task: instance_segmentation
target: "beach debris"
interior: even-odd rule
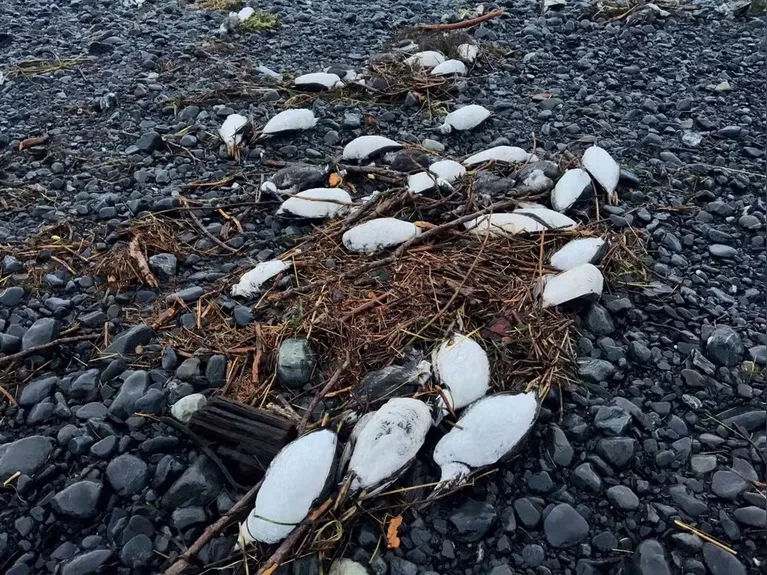
[[[455,487],[463,483],[472,471],[495,464],[513,452],[520,445],[534,425],[539,409],[539,404],[534,391],[519,394],[501,393],[482,398],[469,406],[452,429],[437,444],[433,453],[433,460],[441,469],[440,483],[435,491],[435,494]]]
[[[312,188],[298,193],[283,202],[277,211],[277,215],[291,215],[297,217],[311,219],[332,218],[348,210],[352,204],[351,196],[345,190],[338,188]]]
[[[356,440],[349,463],[347,478],[351,477],[350,491],[367,490],[369,495],[375,494],[396,480],[410,465],[423,444],[431,423],[430,410],[424,402],[408,398],[395,398],[390,400],[366,420]]]
[[[470,104],[452,112],[446,116],[443,124],[439,129],[440,133],[447,134],[454,130],[461,131],[471,130],[479,125],[487,119],[492,113],[482,106],[475,104]]]
[[[566,171],[556,184],[551,194],[551,204],[555,211],[564,212],[581,199],[584,195],[591,187],[591,178],[587,172],[579,168],[575,168]]]
[[[290,109],[279,113],[269,120],[262,130],[262,135],[272,135],[280,133],[287,132],[311,129],[316,125],[317,121],[312,110],[306,109]]]
[[[482,347],[469,336],[458,333],[454,333],[450,338],[442,343],[432,354],[432,362],[435,378],[441,387],[443,392],[437,399],[438,412],[435,418],[437,424],[443,416],[451,411],[461,409],[485,395],[490,387],[490,368],[487,355]]]
[[[419,227],[413,223],[390,217],[369,220],[352,228],[344,233],[342,237],[342,244],[350,251],[370,254],[399,245],[419,235],[421,231]]]
[[[603,275],[597,267],[590,263],[584,263],[558,274],[546,282],[541,298],[543,307],[556,306],[576,300],[598,298],[602,293],[604,281]]]
[[[607,243],[601,238],[593,237],[595,238],[581,238],[572,240],[552,255],[550,262],[551,266],[556,269],[562,271],[566,271],[585,263],[589,263],[593,264],[597,262],[603,253]]]
[[[249,297],[253,296],[259,293],[262,285],[267,281],[283,272],[291,266],[290,262],[276,259],[260,263],[241,277],[238,283],[232,287],[231,292],[232,296]]]
[[[328,485],[336,455],[337,437],[335,433],[327,428],[305,434],[284,447],[272,461],[267,470],[262,484],[257,494],[255,506],[245,522],[244,529],[253,540],[269,544],[277,543],[286,537],[307,515]]]
[[[342,156],[344,160],[364,161],[391,151],[402,149],[402,145],[386,137],[375,135],[364,135],[356,138],[346,145],[344,148]]]

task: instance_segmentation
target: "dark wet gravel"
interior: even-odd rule
[[[93,362],[91,341],[74,342],[55,354],[31,356],[19,370],[0,372],[0,383],[13,391],[18,407],[0,399],[0,483],[20,472],[0,493],[0,571],[10,574],[158,573],[239,497],[212,463],[173,428],[132,415],[137,411],[161,416],[179,396],[216,390],[225,380],[227,359],[220,355],[193,361],[179,356],[142,322],[173,292],[186,302],[196,302],[214,282],[280,253],[306,228],[274,218],[272,205],[226,208],[244,224],[235,231],[212,209],[199,212],[208,232],[242,252],[234,257],[191,226],[182,234],[187,256],[156,252],[150,262],[162,285],[105,294],[103,273],[93,269],[74,276],[42,246],[33,255],[21,241],[52,224],[68,224],[42,231],[47,243],[65,240],[68,228],[98,232],[88,256],[109,251],[132,219],[178,206],[171,192],[220,205],[254,201],[266,159],[327,159],[367,128],[362,113],[375,118],[382,134],[401,141],[437,140],[455,157],[501,142],[530,148],[533,132],[540,154],[555,158],[597,142],[637,176],[616,207],[602,207],[614,227],[642,230],[651,261],[648,282],[611,286],[600,302],[579,314],[577,346],[582,385],[548,398],[523,454],[472,488],[406,517],[399,551],[380,552],[378,526],[362,522],[346,554],[367,563],[377,575],[476,575],[633,573],[637,575],[762,573],[765,565],[765,501],[767,321],[765,317],[765,20],[753,18],[727,19],[710,9],[674,11],[665,19],[641,11],[617,22],[588,19],[580,5],[542,16],[537,3],[503,3],[508,15],[473,30],[473,36],[509,54],[473,71],[456,100],[486,105],[495,114],[475,133],[447,137],[436,132],[442,121],[407,107],[320,98],[311,105],[320,122],[313,131],[252,146],[242,164],[229,160],[215,133],[227,114],[238,111],[262,125],[290,95],[274,86],[257,98],[207,93],[268,80],[256,70],[260,64],[288,76],[335,64],[360,70],[397,26],[456,19],[464,5],[452,1],[371,3],[276,2],[268,9],[282,18],[276,31],[243,35],[217,33],[226,13],[200,10],[185,2],[149,0],[140,8],[116,1],[64,0],[57,2],[5,0],[0,7],[0,71],[9,76],[0,87],[0,362],[4,356],[68,335],[75,324],[95,333],[107,326],[112,344]],[[72,66],[43,74],[14,76],[20,62],[34,58]],[[204,548],[200,561],[210,563],[229,555],[234,537],[229,532]],[[195,181],[216,181],[242,171],[253,174],[211,191],[180,187]],[[237,326],[256,321],[249,306],[225,298]],[[695,527],[737,551],[737,557],[675,525],[676,520]],[[308,575],[320,572],[315,559],[306,558],[279,572]],[[434,476],[426,457],[405,480],[415,483]],[[20,140],[49,135],[46,145],[19,152]],[[177,328],[194,329],[194,314],[183,314]],[[553,96],[540,102],[530,96],[545,92]]]

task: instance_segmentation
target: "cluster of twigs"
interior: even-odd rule
[[[87,58],[82,57],[68,58],[60,58],[57,56],[52,59],[34,59],[23,61],[19,63],[8,71],[7,76],[10,78],[35,76],[68,69],[87,61]]]

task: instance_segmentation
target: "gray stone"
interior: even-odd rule
[[[52,508],[60,515],[78,518],[89,518],[99,513],[99,509],[98,505],[103,487],[103,483],[91,481],[80,481],[67,487],[63,490],[55,495],[52,501]]]
[[[193,303],[202,297],[205,292],[203,288],[199,286],[191,286],[193,287],[186,288],[172,294],[168,295],[165,299],[167,303],[171,303],[180,300],[186,303]]]
[[[151,560],[153,556],[153,548],[152,541],[146,534],[138,534],[126,543],[123,547],[120,553],[120,560],[123,565],[135,569],[147,565]]]
[[[732,258],[737,255],[737,251],[734,247],[722,244],[713,244],[709,246],[709,251],[713,256],[721,258]]]
[[[595,426],[603,431],[608,435],[617,436],[624,435],[631,421],[631,415],[623,409],[615,404],[611,406],[600,406],[595,417]]]
[[[717,364],[729,367],[737,365],[741,360],[745,350],[740,336],[730,326],[718,326],[709,337],[706,342],[706,351],[707,357]]]
[[[621,510],[630,511],[636,510],[640,506],[640,501],[634,492],[628,487],[621,485],[618,485],[608,488],[606,494],[609,501],[616,507]]]
[[[167,253],[154,254],[149,260],[150,269],[158,278],[168,280],[176,275],[177,259],[173,254]]]
[[[579,374],[584,380],[589,382],[598,383],[602,381],[606,381],[612,377],[615,372],[615,368],[610,362],[599,359],[590,359],[579,363]]]
[[[24,294],[24,289],[17,286],[13,286],[3,289],[0,293],[0,305],[8,307],[13,307],[22,301]]]
[[[117,446],[117,437],[109,435],[100,440],[91,446],[90,451],[92,455],[105,459],[111,456]]]
[[[708,507],[705,502],[698,499],[689,493],[686,486],[682,485],[677,485],[669,488],[669,492],[675,504],[691,517],[696,517],[708,511]]]
[[[561,428],[556,425],[551,425],[548,429],[546,440],[546,449],[553,462],[560,467],[568,467],[572,462],[574,455],[574,451],[567,437]]]
[[[456,539],[465,542],[470,542],[479,541],[492,526],[496,519],[497,514],[494,506],[486,502],[481,502],[470,499],[451,515],[449,519],[456,529]]]
[[[128,496],[141,492],[148,483],[149,477],[148,466],[142,459],[130,454],[122,454],[110,461],[106,469],[106,475],[109,482],[112,487],[119,495]]]
[[[534,544],[529,544],[524,547],[521,552],[521,555],[525,563],[529,567],[537,567],[542,564],[545,557],[545,551],[540,545]]]
[[[507,565],[501,565],[492,569],[489,575],[514,575],[514,571]]]
[[[748,506],[747,507],[736,509],[733,513],[736,520],[740,523],[751,527],[755,527],[763,529],[767,527],[767,511],[764,507]]]
[[[633,458],[636,447],[636,441],[631,438],[619,438],[607,438],[599,440],[596,447],[597,453],[609,463],[616,468],[621,468],[628,464]]]
[[[702,475],[715,470],[717,466],[717,460],[715,455],[703,455],[699,454],[697,455],[693,455],[690,460],[690,466],[693,472]]]
[[[281,384],[292,389],[300,389],[310,381],[316,361],[316,357],[308,341],[303,338],[292,338],[284,340],[279,349],[277,361],[277,376]]]
[[[53,450],[53,442],[50,438],[38,435],[33,435],[8,444],[0,445],[0,482],[17,472],[31,476],[43,465]]]
[[[413,563],[402,558],[394,556],[389,561],[389,575],[417,575],[418,571],[418,567]]]
[[[724,423],[732,427],[732,426],[736,424],[743,427],[748,431],[755,431],[764,428],[767,421],[767,411],[763,410],[751,410],[735,415],[730,416],[724,419]]]
[[[575,468],[571,476],[571,481],[574,486],[580,489],[594,493],[597,493],[601,491],[603,484],[601,477],[596,472],[591,463],[586,462],[579,465]]]
[[[203,456],[197,459],[170,487],[161,500],[161,505],[168,510],[186,506],[205,506],[212,502],[218,495],[222,486],[220,472],[214,463],[207,458]]]
[[[208,382],[211,387],[218,387],[222,386],[226,383],[227,361],[226,357],[223,355],[213,355],[208,360],[205,371],[205,376]]]
[[[92,398],[98,386],[100,373],[98,369],[91,369],[79,375],[72,383],[69,390],[69,393],[72,397],[77,399]]]
[[[176,370],[175,376],[182,381],[190,381],[200,376],[201,372],[200,368],[201,366],[200,358],[186,358]]]
[[[186,530],[189,527],[198,524],[206,522],[207,518],[207,514],[204,507],[194,506],[192,507],[186,507],[174,510],[172,514],[172,518],[174,526],[177,530],[182,531]]]
[[[51,395],[54,387],[58,381],[58,377],[49,377],[41,379],[35,380],[25,385],[18,400],[19,407],[29,407],[36,404]]]
[[[27,425],[36,425],[50,418],[53,414],[56,408],[56,406],[52,400],[47,399],[35,405],[29,412],[26,418]]]
[[[560,503],[553,508],[546,517],[544,521],[544,533],[549,544],[557,548],[564,548],[574,546],[588,538],[589,526],[586,520],[570,505],[566,503]]]
[[[148,386],[149,380],[147,372],[140,370],[134,372],[128,376],[122,384],[117,395],[109,407],[109,413],[118,418],[124,420],[133,415],[136,401],[145,393]]]
[[[762,366],[767,365],[767,345],[758,345],[749,348],[748,353],[749,359],[755,363]]]
[[[161,148],[164,142],[160,134],[154,131],[149,131],[141,136],[134,144],[136,148],[140,151],[148,154]]]
[[[716,545],[707,542],[703,546],[703,552],[704,562],[711,572],[712,575],[746,575],[747,571],[743,565],[735,556]]]
[[[102,567],[111,557],[113,551],[100,549],[86,552],[76,556],[62,568],[61,575],[88,575],[100,572]]]
[[[136,349],[140,346],[148,344],[153,336],[153,332],[151,328],[144,324],[139,324],[119,334],[115,340],[106,348],[102,351],[102,357],[119,356],[132,356],[136,354]]]
[[[592,304],[587,313],[585,319],[585,325],[588,330],[597,335],[611,335],[615,330],[615,326],[609,311],[597,303]]]
[[[47,344],[54,340],[58,336],[59,328],[59,322],[52,318],[41,318],[34,322],[24,334],[22,338],[22,350],[27,350],[34,347]]]
[[[665,550],[659,542],[655,540],[649,539],[641,542],[637,547],[634,553],[631,568],[631,575],[671,575],[672,573],[666,558]]]

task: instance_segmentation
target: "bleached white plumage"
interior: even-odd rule
[[[267,470],[257,496],[255,506],[244,524],[249,534],[254,540],[269,544],[277,543],[286,537],[307,515],[312,505],[322,492],[329,478],[336,455],[337,436],[332,430],[324,429],[305,434],[283,448],[272,461]]]
[[[316,72],[302,75],[294,79],[294,85],[299,88],[310,89],[321,89],[330,90],[342,87],[344,85],[340,78],[337,74],[324,72]]]
[[[442,343],[434,352],[432,358],[433,371],[437,380],[442,388],[450,407],[455,410],[461,409],[485,395],[489,389],[490,381],[490,368],[487,356],[483,348],[467,335],[454,333],[451,338]],[[446,412],[443,398],[439,397],[438,401],[441,411]]]
[[[595,263],[605,246],[605,241],[601,238],[579,238],[569,242],[554,254],[552,255],[550,263],[553,268],[562,271],[566,271],[585,263]]]
[[[352,228],[344,233],[342,237],[343,245],[350,251],[370,254],[399,245],[419,235],[421,231],[414,223],[393,218],[388,217],[369,220]]]
[[[591,146],[584,152],[581,162],[583,169],[588,172],[601,187],[606,191],[608,195],[612,195],[617,187],[620,175],[620,166],[610,155],[607,151],[598,146]]]
[[[449,133],[453,130],[463,131],[470,130],[476,127],[486,120],[492,113],[481,105],[471,104],[450,113],[446,116],[443,124],[439,129],[440,132],[445,134]]]
[[[475,44],[469,43],[465,43],[458,46],[457,51],[459,58],[469,63],[473,63],[476,59],[479,53],[479,47]]]
[[[261,132],[265,135],[271,135],[283,132],[305,130],[312,128],[316,125],[317,121],[312,110],[304,109],[290,109],[279,113],[269,120]]]
[[[231,292],[232,296],[250,297],[260,292],[261,287],[265,282],[283,272],[291,266],[290,262],[275,259],[260,263],[251,270],[247,272],[240,278],[239,283],[233,286]]]
[[[368,575],[369,573],[367,569],[362,565],[350,559],[342,558],[333,562],[330,568],[329,575]]]
[[[451,184],[466,174],[466,170],[464,166],[453,160],[441,160],[431,164],[428,169],[438,180],[442,180]]]
[[[579,168],[575,168],[566,171],[556,184],[551,195],[551,203],[553,208],[557,211],[563,212],[569,208],[579,200],[591,185],[591,179],[588,173],[584,170]]]
[[[451,59],[452,60],[447,60],[439,64],[432,69],[430,73],[432,75],[444,76],[445,75],[456,75],[465,76],[467,72],[466,66],[462,61]]]
[[[475,154],[465,159],[462,163],[466,166],[471,166],[483,163],[489,161],[494,161],[508,163],[523,163],[528,161],[532,156],[523,149],[515,146],[507,146],[503,145],[493,147]]]
[[[343,159],[362,161],[387,152],[401,149],[402,145],[397,142],[385,137],[376,135],[365,135],[354,139],[344,147],[343,154]]]
[[[431,173],[424,171],[409,175],[407,179],[407,186],[409,191],[416,194],[423,193],[434,189],[437,185],[436,178]]]
[[[533,169],[522,181],[522,185],[529,189],[532,192],[543,192],[551,189],[554,185],[552,181],[545,173],[543,169]]]
[[[511,213],[502,213],[486,215],[469,221],[464,224],[467,230],[480,235],[488,233],[495,235],[534,233],[555,229],[566,229],[576,227],[577,223],[564,215],[545,208],[527,208],[518,209]]]
[[[239,114],[229,114],[217,132],[225,144],[231,157],[233,152],[242,142],[243,131],[249,122],[248,118]]]
[[[543,307],[555,306],[583,297],[592,297],[601,295],[603,289],[604,279],[600,270],[590,263],[584,263],[557,275],[547,281],[541,297]]]
[[[350,195],[344,190],[337,188],[313,188],[299,193],[283,202],[277,212],[278,215],[286,214],[298,217],[316,219],[333,217],[349,209],[352,202]]]
[[[408,398],[396,398],[388,401],[369,419],[359,435],[350,460],[348,472],[355,474],[350,486],[352,491],[375,488],[380,489],[392,482],[411,463],[423,444],[427,433],[431,425],[430,410],[424,402]]]
[[[483,398],[471,405],[460,418],[456,426],[437,443],[433,455],[433,460],[441,469],[440,483],[445,482],[442,488],[450,487],[464,480],[472,470],[495,464],[516,447],[532,427],[536,419],[538,411],[538,404],[534,391],[529,393],[511,394],[502,393]]]
[[[440,53],[436,51],[422,51],[414,54],[405,60],[406,64],[412,67],[433,68],[445,62],[444,56]]]

